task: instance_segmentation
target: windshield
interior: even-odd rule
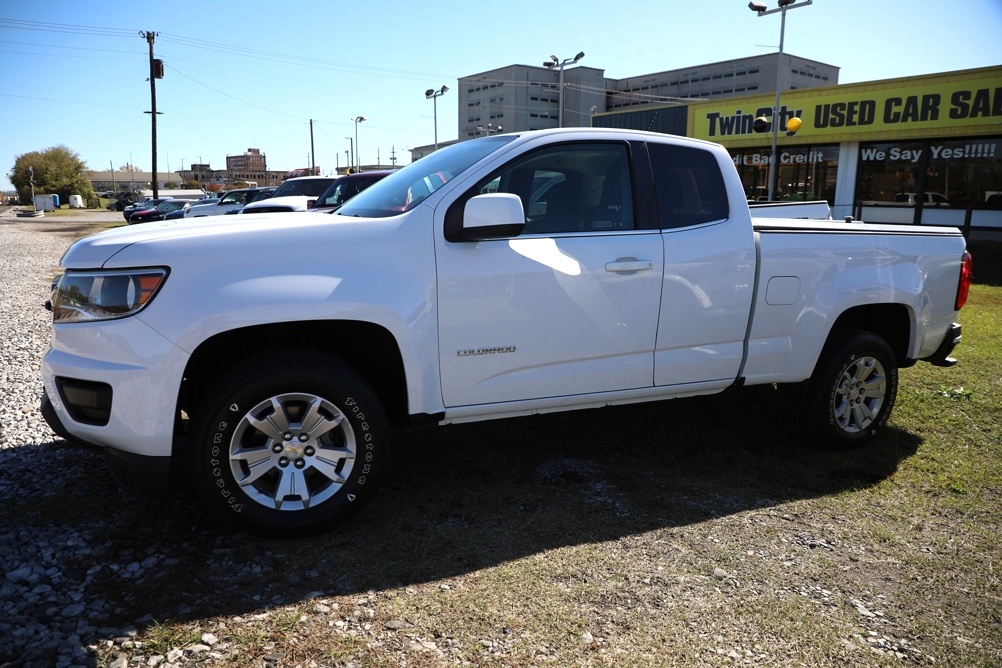
[[[271,197],[297,196],[318,197],[335,181],[336,177],[328,178],[311,178],[295,179],[289,180],[283,183],[272,193]]]
[[[516,135],[501,135],[461,142],[428,155],[383,179],[352,198],[337,211],[336,215],[380,218],[393,216],[412,209],[432,193],[482,159],[515,139]]]

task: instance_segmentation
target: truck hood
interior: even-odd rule
[[[118,268],[148,266],[170,266],[172,259],[202,255],[208,258],[248,251],[256,255],[263,249],[269,249],[277,253],[286,250],[292,251],[313,246],[322,238],[328,240],[332,237],[346,240],[375,233],[383,234],[388,227],[397,228],[405,216],[386,219],[345,218],[322,213],[304,212],[293,216],[286,214],[260,214],[252,216],[216,216],[193,219],[186,218],[146,223],[142,225],[114,228],[77,240],[64,254],[60,264],[66,269]]]
[[[314,197],[304,196],[284,196],[282,197],[274,197],[261,200],[245,205],[242,209],[242,213],[249,213],[257,209],[265,209],[269,207],[282,206],[290,207],[293,211],[306,211],[310,200],[318,200],[319,196]]]

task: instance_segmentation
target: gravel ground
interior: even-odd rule
[[[49,295],[46,279],[56,272],[59,258],[72,240],[71,236],[42,230],[65,226],[67,230],[79,227],[80,220],[16,218],[10,209],[0,215],[0,302],[4,314],[0,324],[0,493],[4,506],[14,507],[19,500],[46,496],[45,488],[60,487],[59,475],[78,463],[96,468],[102,464],[98,453],[69,448],[51,432],[38,410],[41,391],[40,361],[48,340],[52,319],[42,305]],[[4,576],[0,583],[0,665],[88,665],[86,643],[96,640],[104,603],[87,599],[86,592],[94,551],[75,527],[39,529],[6,511],[0,517],[0,563]],[[77,572],[81,561],[88,564],[81,573]]]

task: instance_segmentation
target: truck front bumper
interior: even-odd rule
[[[148,456],[124,451],[109,447],[103,447],[71,434],[63,424],[44,389],[41,399],[41,413],[50,428],[58,435],[69,442],[96,447],[101,447],[105,455],[108,466],[115,480],[125,489],[139,496],[154,499],[162,499],[167,496],[169,472],[172,458],[168,456]]]
[[[93,323],[56,324],[50,346],[43,357],[41,410],[45,419],[53,430],[68,441],[93,445],[103,448],[114,477],[125,488],[144,497],[161,498],[166,490],[168,470],[173,452],[178,391],[189,355],[162,337],[136,317]]]

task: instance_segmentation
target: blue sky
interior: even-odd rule
[[[433,106],[423,91],[445,85],[452,89],[437,102],[439,142],[457,137],[457,78],[511,64],[539,65],[552,54],[564,59],[584,50],[583,64],[605,70],[606,77],[621,78],[777,51],[780,16],[758,17],[747,8],[747,0],[568,1],[508,0],[502,3],[384,1],[346,2],[186,2],[158,3],[1,0],[0,15],[0,189],[11,188],[6,176],[18,155],[58,145],[68,146],[95,171],[131,162],[143,170],[152,167],[148,44],[139,31],[156,31],[155,55],[166,62],[165,78],[157,81],[158,171],[202,161],[223,169],[226,157],[259,147],[267,156],[269,169],[287,169],[309,165],[311,118],[316,162],[326,174],[345,162],[357,115],[369,119],[357,125],[362,164],[388,161],[395,150],[399,165],[409,162],[408,148],[434,142]],[[840,84],[1002,65],[1002,0],[937,1],[927,0],[814,0],[814,4],[788,12],[785,52],[841,67]]]

